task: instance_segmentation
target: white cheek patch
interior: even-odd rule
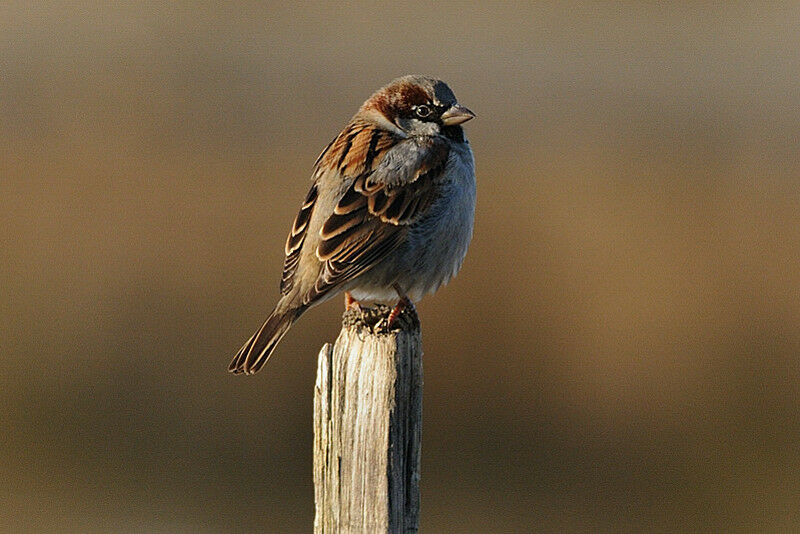
[[[433,136],[440,134],[440,128],[438,124],[433,122],[425,122],[414,119],[413,122],[413,131],[418,134]]]
[[[440,134],[440,128],[438,124],[434,122],[423,121],[415,118],[404,118],[397,121],[399,127],[415,136],[435,136]]]

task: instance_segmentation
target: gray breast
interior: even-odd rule
[[[435,291],[457,274],[462,264],[472,237],[476,191],[473,162],[471,152],[453,151],[447,165],[448,176],[444,178],[442,193],[430,210],[428,215],[410,230],[408,264],[399,282],[412,300],[417,301],[426,294]]]
[[[412,301],[418,301],[426,294],[434,291],[454,277],[462,265],[472,236],[476,190],[473,157],[468,145],[457,145],[451,150],[441,184],[441,193],[425,215],[410,227],[405,242],[380,263],[343,289],[349,290],[356,300],[396,303],[397,295],[391,285],[397,282]]]

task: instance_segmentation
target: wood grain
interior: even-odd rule
[[[422,354],[419,321],[413,308],[403,312],[391,330],[385,329],[385,319],[391,309],[383,306],[345,312],[342,329],[334,345],[326,344],[319,353],[314,400],[314,476],[316,512],[315,533],[382,532],[417,532],[419,523],[419,473],[422,405]]]

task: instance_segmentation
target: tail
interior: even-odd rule
[[[305,307],[280,310],[276,308],[261,327],[244,345],[230,363],[228,370],[235,374],[253,374],[259,371],[266,362],[280,341],[297,318],[305,311]]]

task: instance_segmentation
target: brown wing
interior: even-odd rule
[[[355,121],[349,124],[337,137],[332,140],[320,154],[315,163],[317,177],[324,168],[335,169],[344,175],[352,175],[371,167],[376,155],[390,148],[395,143],[393,138],[389,133],[373,130],[367,123]],[[310,220],[318,194],[318,184],[316,180],[307,195],[295,219],[285,245],[285,257],[280,286],[281,295],[287,295],[294,286],[294,278]]]
[[[437,179],[441,174],[450,151],[446,141],[437,138],[403,140],[373,126],[356,124],[343,132],[320,157],[318,161],[346,177],[354,171],[357,175],[320,230],[321,241],[315,253],[324,266],[314,286],[304,297],[304,304],[310,304],[334,288],[358,276],[379,262],[402,242],[409,225],[418,219],[432,203],[438,194]]]

